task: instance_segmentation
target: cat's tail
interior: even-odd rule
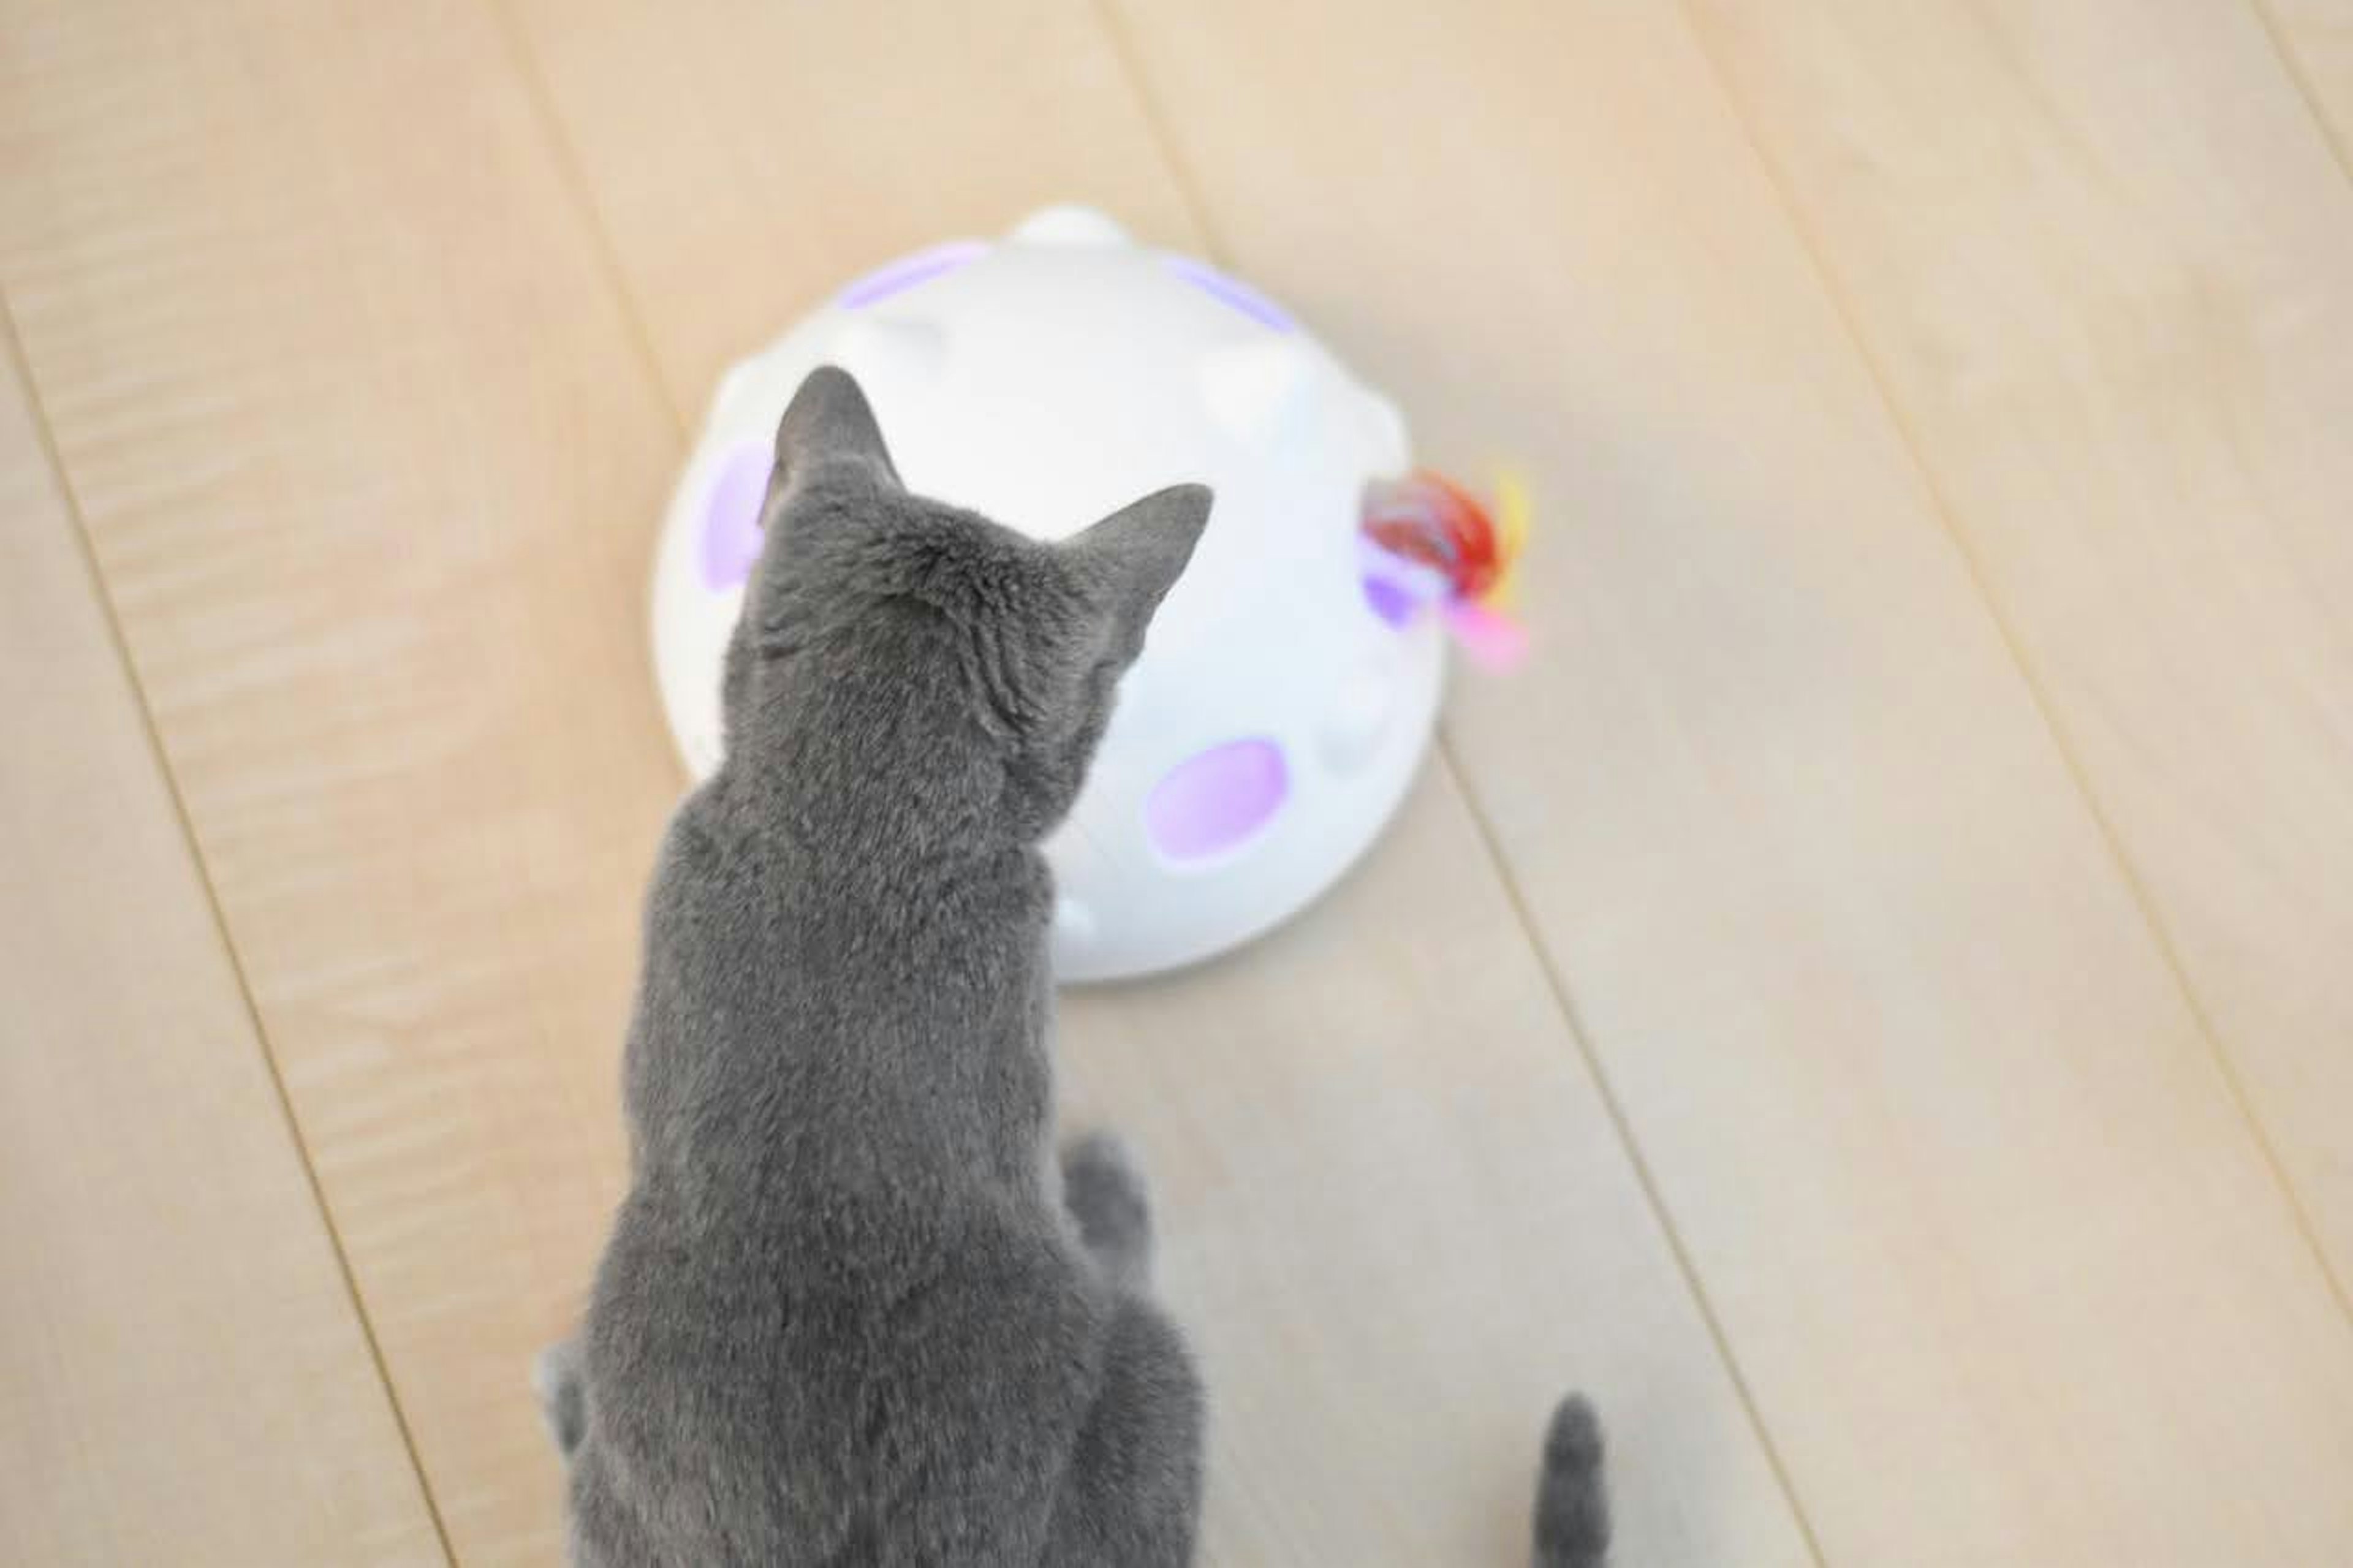
[[[1604,1568],[1609,1545],[1610,1523],[1603,1462],[1604,1447],[1599,1421],[1589,1403],[1580,1394],[1570,1394],[1556,1407],[1548,1427],[1542,1456],[1534,1515],[1534,1568]]]

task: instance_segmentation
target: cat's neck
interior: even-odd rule
[[[791,836],[818,857],[895,873],[902,868],[934,868],[947,875],[966,875],[973,864],[998,863],[1028,844],[1008,805],[1004,763],[973,730],[962,699],[935,688],[877,694],[849,677],[826,691],[802,686],[753,690],[731,731],[719,781],[736,816],[751,829]]]

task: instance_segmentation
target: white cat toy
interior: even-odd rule
[[[1197,259],[1141,246],[1097,212],[1060,206],[1038,213],[1002,239],[953,241],[898,260],[856,281],[725,377],[670,505],[656,568],[653,644],[666,713],[690,769],[707,773],[720,752],[720,660],[759,541],[759,510],[779,413],[811,368],[837,363],[867,389],[908,488],[1054,540],[1166,483],[1207,482],[1217,496],[1209,528],[1127,679],[1088,786],[1048,849],[1060,895],[1053,934],[1058,975],[1068,981],[1110,980],[1174,968],[1241,943],[1294,913],[1340,877],[1391,816],[1428,746],[1440,700],[1447,623],[1477,652],[1511,633],[1480,601],[1509,554],[1485,534],[1485,576],[1461,571],[1445,528],[1413,530],[1417,495],[1403,418],[1279,306]],[[1419,499],[1462,494],[1431,479]]]

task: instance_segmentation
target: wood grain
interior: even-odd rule
[[[2353,1555],[2353,1355],[2340,1285],[2353,1238],[2349,807],[2353,24],[2342,0],[1623,5],[1010,0],[981,8],[443,0],[411,5],[20,0],[0,11],[0,280],[105,584],[94,585],[20,383],[0,379],[0,713],[20,739],[1,775],[1,1227],[30,1259],[0,1292],[0,1556],[13,1562],[435,1562],[419,1468],[466,1561],[553,1559],[555,1473],[522,1385],[528,1355],[571,1320],[620,1173],[613,1072],[649,846],[680,782],[652,698],[642,628],[654,516],[714,375],[840,279],[893,252],[1066,198],[1106,205],[1151,237],[1215,248],[1297,308],[1408,406],[1430,457],[1475,476],[1508,457],[1535,481],[1535,666],[1512,682],[1458,682],[1449,746],[1369,863],[1303,921],[1228,964],[1071,1001],[1063,1054],[1071,1116],[1126,1128],[1156,1175],[1167,1289],[1207,1357],[1216,1400],[1208,1558],[1223,1563],[1515,1561],[1538,1422],[1561,1388],[1591,1388],[1609,1420],[1626,1563],[1797,1562],[1879,1563],[2337,1563]],[[413,1462],[334,1252],[339,1239],[417,1450]]]
[[[1535,1440],[1553,1400],[1572,1384],[1590,1389],[1609,1420],[1626,1560],[1650,1563],[1802,1562],[1803,1542],[1450,776],[1433,771],[1367,868],[1293,930],[1230,962],[1162,983],[1073,997],[1064,1012],[1063,1071],[1073,1121],[1110,1121],[1134,1136],[1157,1175],[1168,1290],[1205,1354],[1215,1408],[1207,1558],[1222,1563],[1508,1562],[1525,1554]],[[649,345],[678,406],[698,411],[722,366],[863,267],[952,232],[993,232],[1051,199],[1093,200],[1151,234],[1187,240],[1185,211],[1092,12],[1073,4],[1005,5],[973,17],[906,5],[808,12],[751,5],[681,16],[649,5],[543,4],[517,13],[632,297],[645,302]],[[781,60],[831,61],[801,95],[766,89]]]
[[[501,35],[477,5],[59,4],[9,6],[0,80],[9,178],[0,197],[0,271],[223,911],[454,1546],[469,1563],[550,1559],[559,1533],[555,1473],[526,1388],[529,1357],[568,1320],[620,1171],[613,1087],[646,858],[679,779],[659,739],[643,641],[649,528],[675,453],[672,435]],[[191,1310],[223,1312],[233,1299],[180,1291]]]
[[[1063,1016],[1070,1116],[1127,1129],[1144,1149],[1162,1206],[1163,1284],[1203,1354],[1213,1398],[1208,1560],[1234,1564],[1510,1563],[1525,1554],[1531,1436],[1564,1389],[1586,1388],[1607,1415],[1620,1552],[1629,1562],[1803,1563],[1809,1554],[1652,1225],[1620,1142],[1445,770],[1433,768],[1379,855],[1319,910],[1263,945],[1198,975],[1071,1000]]]
[[[2128,860],[2344,1284],[2353,1268],[2353,194],[2252,14],[2193,0],[2067,7],[1704,6],[1724,68],[1817,245],[2057,728]]]
[[[2265,25],[2313,114],[2330,141],[2338,163],[2353,174],[2353,0],[2250,0],[2259,19]]]
[[[0,361],[0,708],[13,737],[0,781],[0,1229],[12,1253],[0,1290],[0,1560],[19,1563],[438,1563],[443,1560],[430,1515],[286,1120],[137,701],[15,365]]]
[[[1537,666],[1515,683],[1462,684],[1449,725],[1466,775],[1619,1098],[1829,1560],[1869,1563],[2335,1561],[2353,1538],[2353,1336],[2178,983],[1845,327],[1683,19],[1664,7],[1525,4],[1448,13],[1332,3],[1273,8],[1223,3],[1120,6],[1142,72],[1230,257],[1337,334],[1419,414],[1438,460],[1473,470],[1504,454],[1529,469],[1544,514],[1529,568]]]

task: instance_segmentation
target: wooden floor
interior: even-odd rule
[[[1216,1400],[1205,1558],[1219,1564],[1504,1564],[1521,1560],[1535,1436],[1557,1390],[1588,1387],[1610,1426],[1623,1564],[2345,1564],[2353,1549],[2353,0],[1502,0],[1472,6],[1303,0],[659,5],[650,0],[0,0],[0,1561],[12,1563],[548,1563],[558,1551],[557,1478],[524,1384],[529,1356],[573,1319],[622,1170],[615,1068],[649,851],[681,784],[650,685],[643,618],[655,517],[717,371],[849,275],[898,251],[1077,197],[1261,281],[1401,399],[1441,467],[1524,468],[1541,504],[1528,672],[1456,683],[1440,752],[1371,862],[1293,928],[1198,974],[1070,1001],[1062,1047],[1071,1116],[1124,1124],[1159,1176],[1171,1296],[1204,1352]]]

